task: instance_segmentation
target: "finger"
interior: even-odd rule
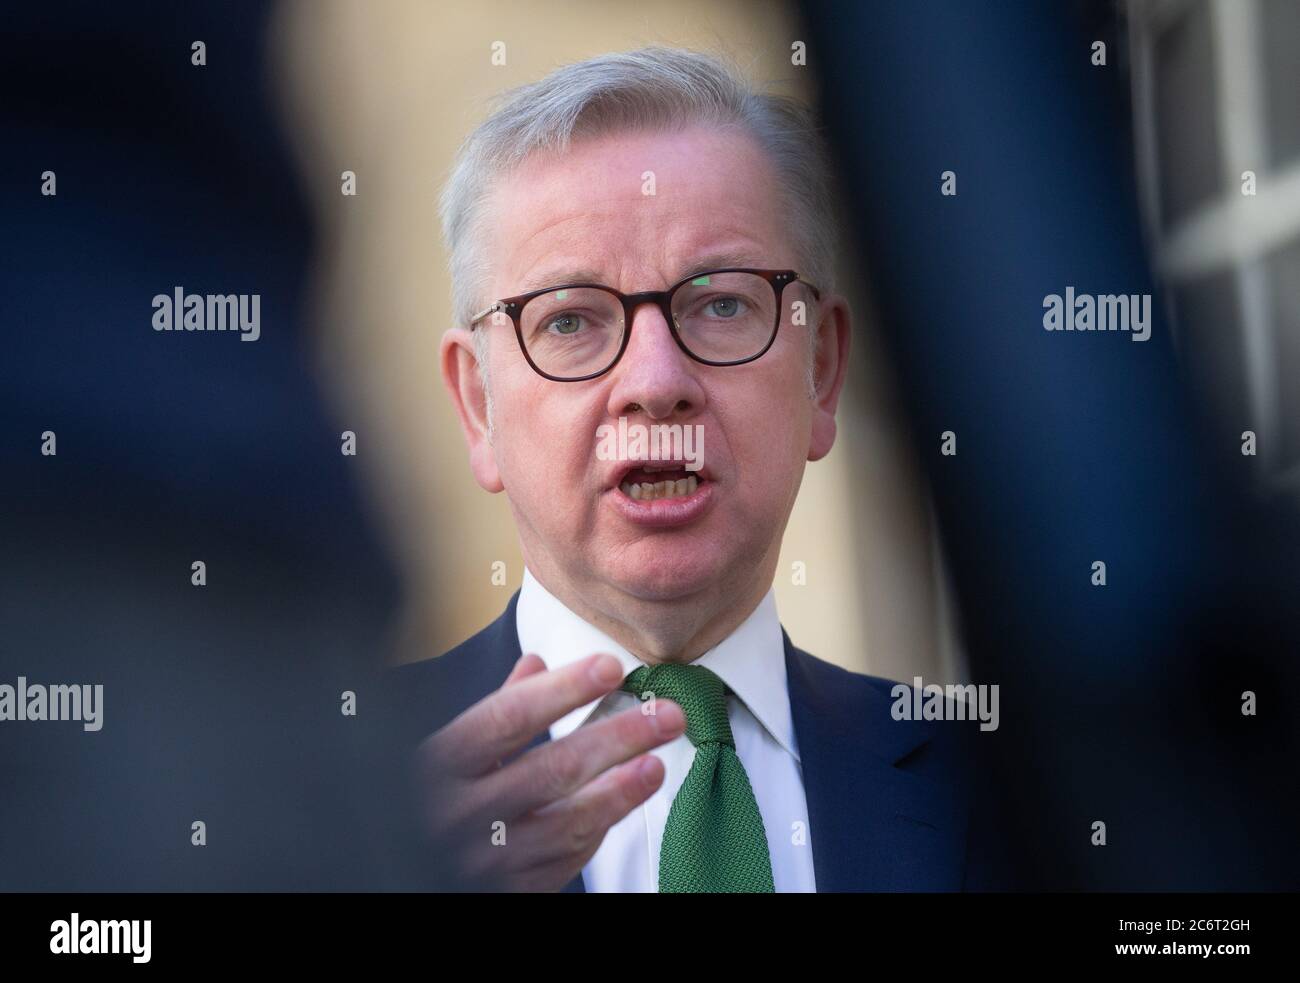
[[[576,791],[606,770],[650,749],[663,745],[685,732],[685,714],[675,702],[659,698],[655,714],[645,714],[640,707],[632,708],[577,730],[561,740],[548,742],[529,751],[499,771],[477,783],[467,796],[464,805],[472,814],[478,802],[490,805],[497,815],[509,818],[544,807]]]
[[[503,688],[519,680],[546,670],[546,664],[537,653],[529,653],[524,655],[517,661],[510,674],[503,684]]]
[[[505,688],[522,679],[546,670],[546,664],[537,653],[527,653],[519,658],[501,688]],[[498,768],[500,763],[498,759]]]
[[[467,777],[481,775],[495,768],[497,763],[523,748],[539,733],[568,712],[600,698],[619,686],[623,677],[621,662],[612,655],[594,655],[560,668],[530,675],[493,692],[467,709],[438,733],[434,748],[443,766],[452,773]]]
[[[571,795],[533,813],[517,826],[514,842],[521,857],[526,857],[532,866],[544,868],[568,860],[575,865],[575,873],[593,856],[610,829],[656,792],[662,785],[666,774],[663,762],[654,754],[643,754],[603,773]]]

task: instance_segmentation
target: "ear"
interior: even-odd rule
[[[816,461],[826,456],[833,445],[837,431],[835,418],[839,397],[847,374],[851,332],[851,315],[847,300],[837,293],[828,297],[819,306],[819,319],[814,344],[814,377],[816,385],[808,460]]]
[[[478,369],[478,364],[471,332],[461,328],[453,328],[445,333],[440,346],[440,362],[443,380],[455,408],[469,451],[471,469],[478,484],[487,491],[494,493],[502,491],[504,487],[488,433],[486,397]]]

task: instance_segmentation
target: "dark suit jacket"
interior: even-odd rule
[[[891,717],[893,681],[847,671],[795,648],[783,630],[790,703],[801,760],[817,891],[940,891],[1009,889],[997,823],[977,802],[982,801],[970,746],[981,737],[977,722],[899,721]],[[501,685],[521,655],[516,628],[517,591],[502,615],[488,627],[441,657],[393,669],[394,703],[408,749]],[[565,890],[584,891],[580,873]],[[551,739],[543,731],[529,747]]]

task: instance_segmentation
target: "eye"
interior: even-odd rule
[[[553,316],[547,323],[546,329],[548,333],[559,335],[571,335],[577,333],[581,325],[581,316],[571,311]]]
[[[733,296],[722,296],[710,300],[705,307],[707,311],[719,317],[729,319],[734,317],[739,313],[741,301]]]

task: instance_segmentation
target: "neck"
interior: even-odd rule
[[[776,561],[775,554],[748,577],[727,578],[696,593],[666,600],[646,600],[599,581],[576,590],[571,580],[549,562],[526,557],[527,567],[540,584],[574,613],[609,636],[649,666],[665,663],[690,664],[723,640],[751,615],[771,587]]]

